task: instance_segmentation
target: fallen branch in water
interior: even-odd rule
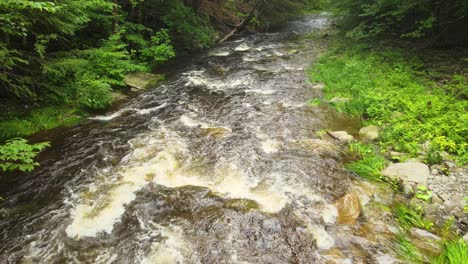
[[[264,0],[258,0],[253,8],[249,13],[247,17],[241,21],[242,22],[237,25],[236,25],[234,29],[219,41],[218,40],[218,44],[221,44],[232,37],[236,32],[241,31],[248,25],[254,16],[254,13],[257,8],[262,4]]]

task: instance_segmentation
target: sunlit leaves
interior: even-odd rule
[[[45,142],[34,144],[29,144],[27,140],[22,138],[16,138],[7,141],[4,145],[0,145],[0,170],[5,171],[3,172],[10,171],[19,170],[25,172],[32,171],[34,167],[39,166],[39,163],[34,160],[41,150],[51,145],[47,142]]]

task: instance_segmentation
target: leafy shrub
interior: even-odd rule
[[[93,79],[89,77],[85,78],[77,83],[78,95],[78,101],[81,105],[94,110],[100,110],[104,109],[110,105],[112,101],[111,90],[111,86],[107,83],[101,80]]]
[[[51,145],[47,142],[45,142],[34,144],[28,144],[28,141],[22,138],[17,138],[6,141],[5,145],[0,145],[0,169],[5,172],[8,171],[12,171],[17,169],[23,172],[32,171],[35,166],[39,166],[39,163],[35,162],[34,159],[39,153],[42,150]]]

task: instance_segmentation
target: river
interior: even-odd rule
[[[290,22],[271,33],[260,33],[241,37],[195,56],[172,71],[162,85],[141,94],[106,115],[96,116],[77,126],[48,132],[42,139],[52,141],[53,146],[40,155],[41,166],[33,172],[1,179],[0,195],[6,199],[0,204],[9,214],[0,221],[0,263],[275,263],[393,263],[396,256],[392,228],[384,223],[385,214],[368,214],[360,219],[357,225],[338,225],[335,201],[350,191],[357,191],[363,203],[386,199],[386,193],[375,194],[377,188],[359,180],[343,168],[343,148],[330,141],[322,140],[318,134],[322,129],[345,130],[355,134],[361,124],[335,112],[327,106],[310,106],[307,101],[321,96],[320,86],[310,84],[306,72],[324,49],[318,42],[300,36],[326,29],[331,25],[327,15],[321,13]]]

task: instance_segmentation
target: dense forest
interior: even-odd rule
[[[205,178],[196,182],[212,190],[199,197],[190,193],[185,200],[196,201],[173,214],[189,215],[196,222],[194,203],[201,207],[210,204],[206,214],[233,213],[227,219],[249,226],[237,214],[250,214],[249,221],[271,218],[282,223],[266,224],[262,232],[272,232],[275,243],[287,236],[285,248],[295,248],[288,263],[300,263],[311,247],[321,249],[320,254],[342,261],[349,248],[332,251],[326,245],[335,241],[324,232],[329,226],[338,227],[330,218],[360,227],[343,230],[353,234],[346,239],[372,236],[373,244],[364,249],[349,249],[355,259],[364,260],[365,250],[373,252],[366,260],[375,260],[377,244],[390,241],[397,257],[407,263],[444,263],[465,264],[468,257],[468,185],[468,15],[468,0],[79,0],[0,0],[0,183],[9,183],[35,173],[58,159],[57,165],[69,170],[70,187],[60,180],[44,180],[42,190],[30,196],[41,201],[16,207],[30,193],[0,197],[0,220],[28,213],[58,197],[56,193],[41,196],[48,185],[59,190],[77,188],[70,197],[77,207],[64,209],[61,218],[73,211],[74,222],[67,228],[67,241],[82,236],[96,236],[102,211],[109,222],[104,231],[120,220],[112,215],[129,204],[148,182],[169,181],[168,188],[156,192],[169,193],[169,188],[193,185],[193,175],[177,182],[166,179],[195,168],[205,173],[235,178],[242,174],[233,164],[220,164],[223,154],[236,156],[255,175],[255,189],[249,179],[207,182]],[[76,169],[87,161],[76,160],[63,165],[54,142],[44,135],[56,128],[58,132],[90,126],[96,131],[131,130],[133,124],[106,122],[124,113],[117,109],[126,102],[134,102],[150,88],[158,87],[178,62],[193,63],[188,59],[198,59],[199,68],[180,74],[172,103],[150,102],[148,109],[127,108],[122,120],[140,111],[146,115],[169,106],[180,115],[161,121],[142,116],[140,125],[156,131],[159,124],[179,121],[174,127],[183,131],[179,136],[165,128],[157,133],[126,136],[116,133],[124,143],[103,136],[97,144],[87,130],[76,137],[84,141],[64,144],[68,149],[62,153],[81,155],[96,145],[104,152],[106,168]],[[322,217],[311,226],[297,223],[330,208],[309,197],[309,185],[332,193],[320,193],[336,212],[335,216]],[[250,213],[262,207],[265,200],[270,207],[304,206],[293,215],[284,210],[263,215]],[[170,200],[184,192],[178,193],[147,209],[142,215],[162,205],[175,208],[184,202]],[[178,149],[186,140],[208,153],[189,153]],[[217,111],[216,124],[191,119]],[[299,232],[312,231],[315,239],[309,246]],[[291,86],[291,98],[279,98],[276,93]],[[209,86],[239,88],[236,93],[220,89],[207,91]],[[277,125],[281,131],[276,138],[260,131],[266,127],[274,134]],[[133,84],[131,78],[145,78],[143,88]],[[235,155],[245,152],[254,157],[247,162]],[[131,147],[133,152],[118,160],[121,150]],[[231,189],[239,188],[233,200],[225,200]],[[220,142],[236,132],[238,138],[225,144]],[[200,101],[195,104],[179,103],[178,98]],[[29,188],[35,184],[25,180],[17,186]],[[40,177],[55,177],[55,167]],[[198,56],[206,54],[210,61],[205,66]],[[91,187],[80,185],[85,173]],[[242,144],[248,141],[261,144],[247,148]],[[301,25],[289,31],[289,20]],[[90,152],[90,159],[99,159],[101,153]],[[315,95],[297,104],[294,99]],[[181,230],[165,230],[169,237]],[[340,188],[348,188],[356,193],[342,193]],[[384,257],[382,263],[400,263]],[[83,259],[95,254],[93,246]],[[8,194],[10,187],[0,186],[0,190]],[[219,117],[233,117],[233,124]],[[353,177],[371,184],[355,183]],[[292,205],[282,204],[281,195]],[[301,128],[315,131],[301,134]],[[149,193],[146,197],[155,197],[160,194]],[[178,236],[171,243],[181,243]],[[287,149],[287,155],[276,155]],[[70,256],[59,256],[59,262]]]

